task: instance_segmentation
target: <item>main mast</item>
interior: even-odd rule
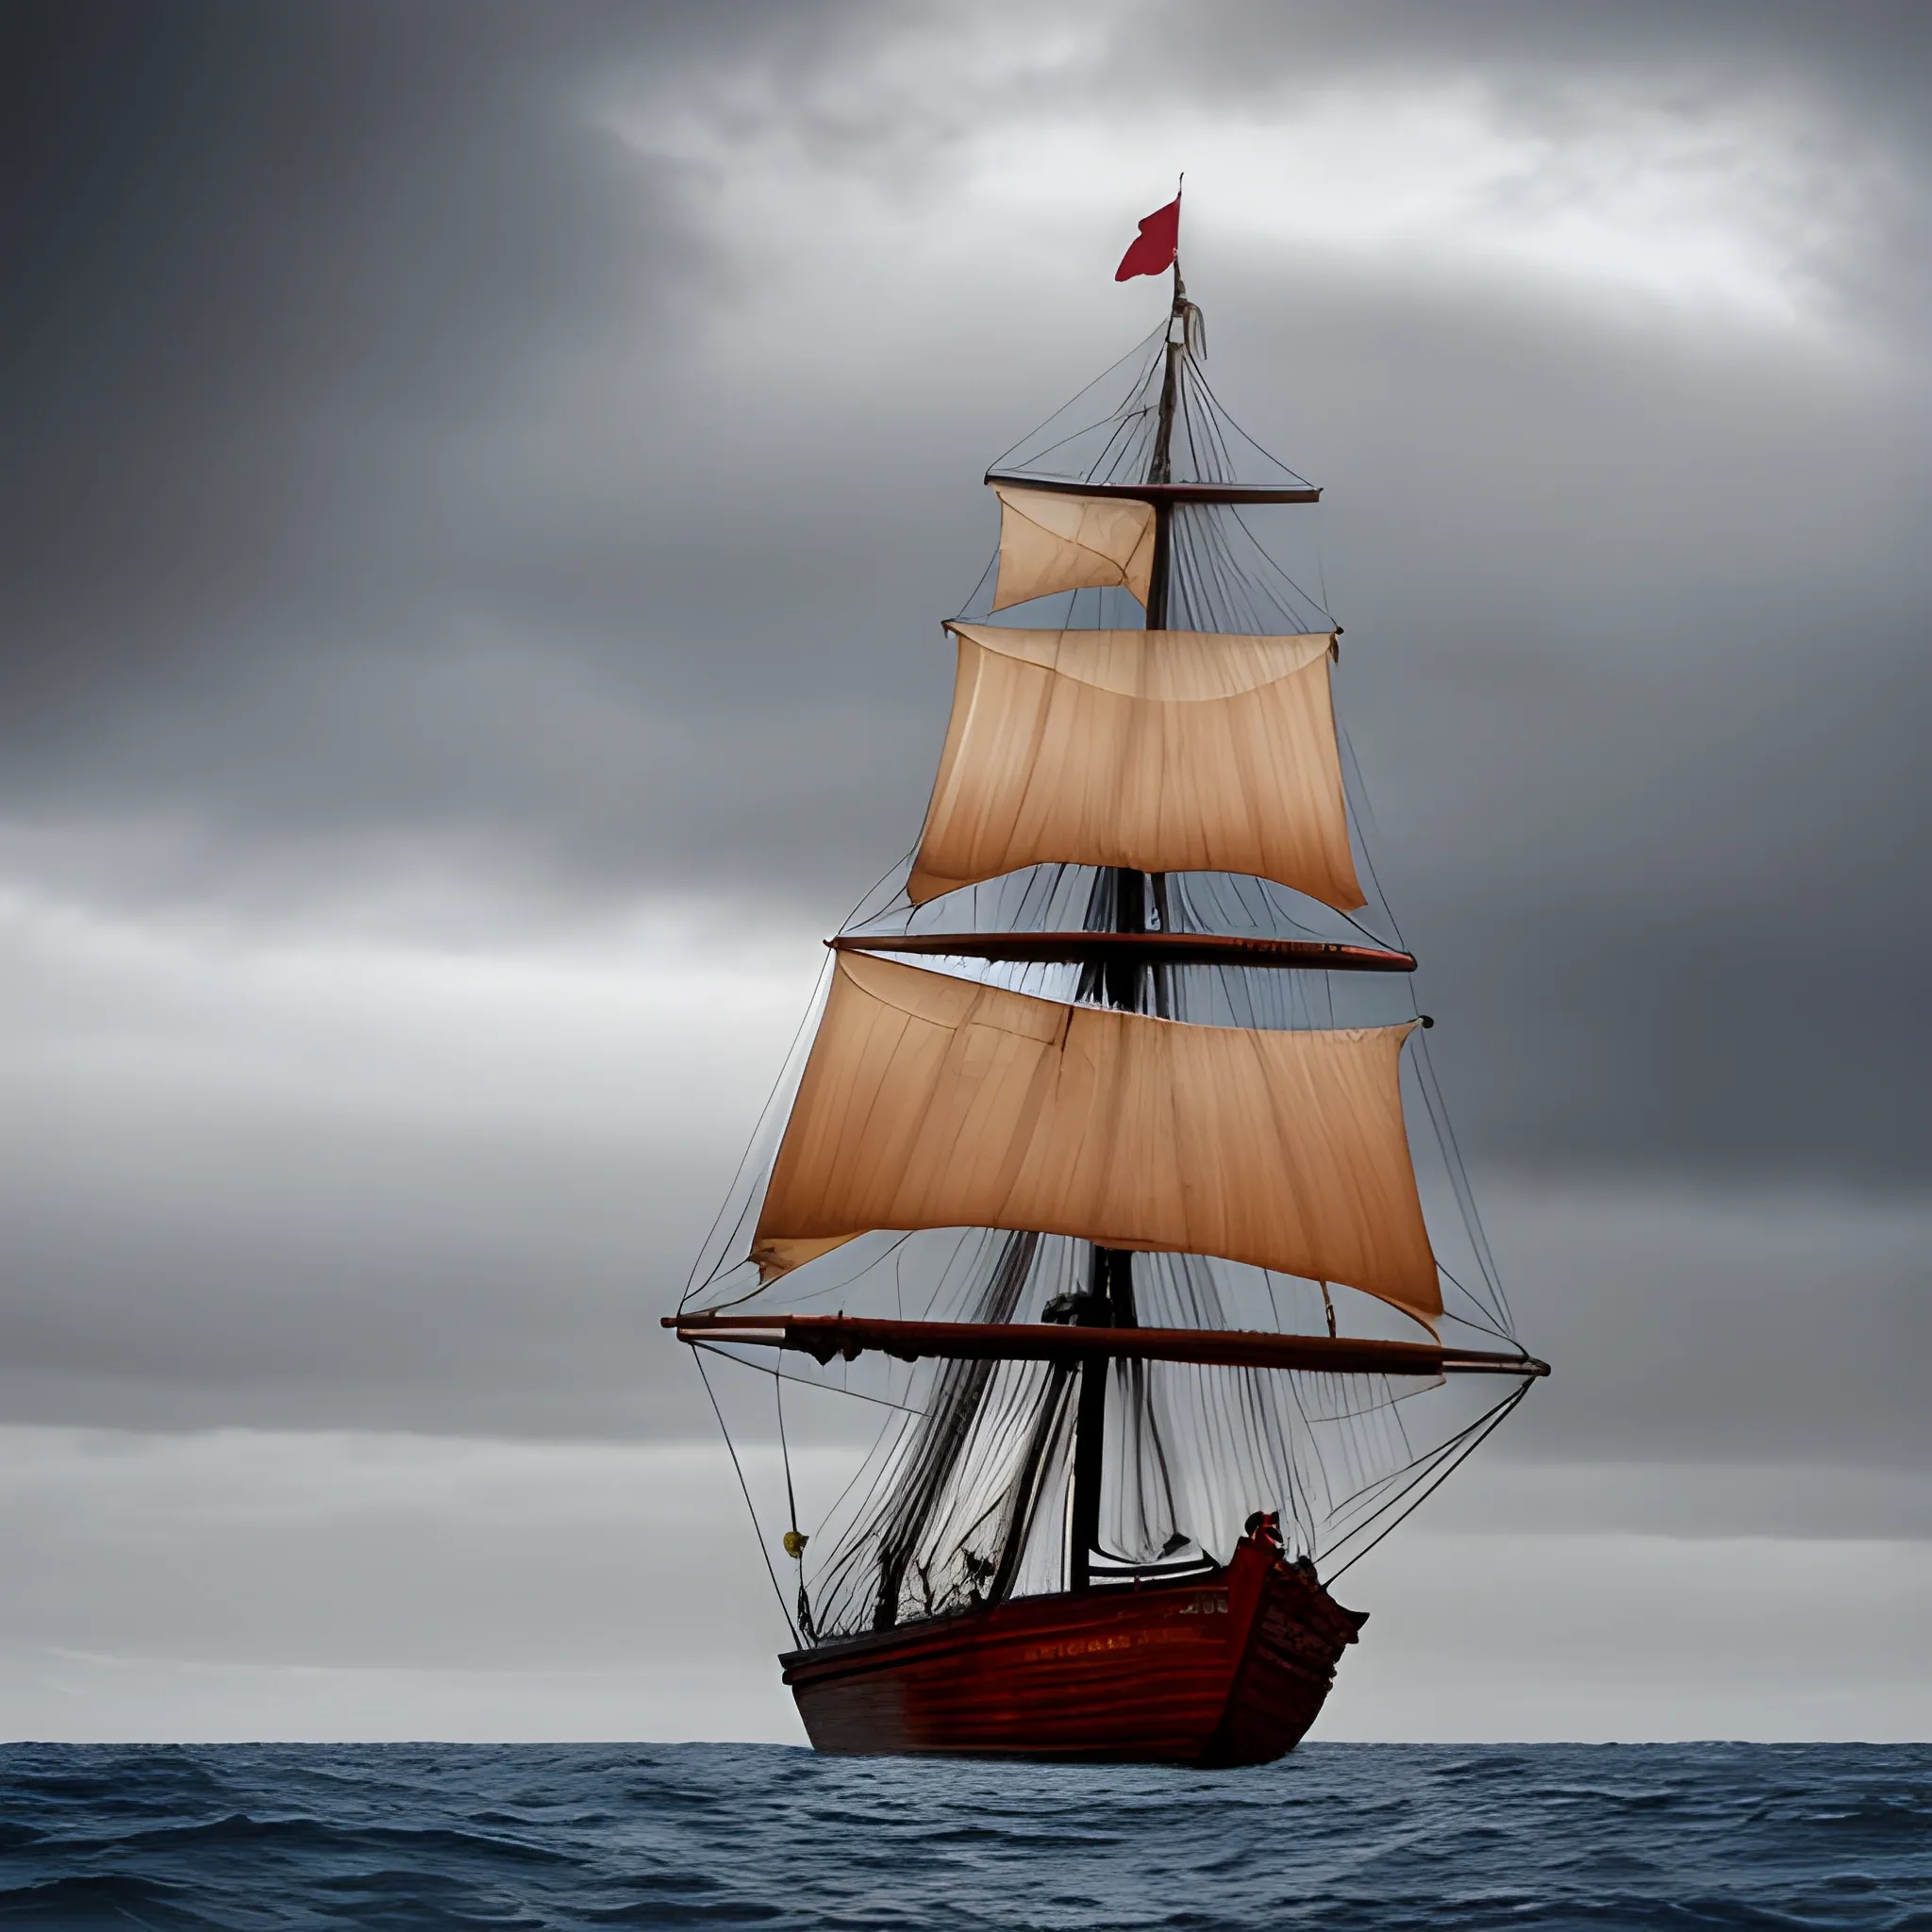
[[[1076,1407],[1070,1525],[1069,1586],[1076,1591],[1090,1588],[1091,1556],[1098,1543],[1105,1469],[1106,1397],[1112,1363],[1093,1356],[1082,1364]],[[1110,867],[1097,883],[1089,926],[1125,935],[1144,933],[1150,895],[1163,930],[1167,927],[1165,875]],[[1091,1246],[1088,1293],[1077,1303],[1073,1319],[1077,1325],[1137,1327],[1132,1250]],[[1185,291],[1177,252],[1155,438],[1145,480],[1152,486],[1172,482],[1172,439],[1181,356],[1185,347]],[[1144,967],[1130,956],[1089,969],[1082,993],[1098,993],[1117,1010],[1141,1011],[1145,990],[1153,986],[1157,1011],[1166,1008],[1161,969]],[[1143,625],[1150,631],[1166,628],[1170,588],[1172,502],[1155,498],[1155,541]]]

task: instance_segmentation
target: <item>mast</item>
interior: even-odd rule
[[[1113,1363],[1097,1354],[1085,1360],[1079,1369],[1070,1518],[1069,1587],[1077,1591],[1091,1587],[1091,1557],[1098,1542],[1104,1474],[1107,1387]],[[1072,1319],[1077,1326],[1137,1327],[1132,1251],[1091,1246],[1088,1292],[1077,1304]],[[1145,481],[1152,486],[1172,483],[1172,439],[1184,333],[1185,289],[1176,254],[1156,433]],[[1144,934],[1148,899],[1152,894],[1162,929],[1167,927],[1165,876],[1111,867],[1094,906],[1113,934]],[[1152,982],[1157,1010],[1166,1010],[1164,975],[1122,948],[1124,957],[1090,967],[1086,976],[1110,1006],[1122,1010],[1141,1011],[1143,990]],[[1172,502],[1155,499],[1155,541],[1144,623],[1149,631],[1166,628],[1169,598]]]
[[[1177,254],[1174,267],[1174,293],[1167,333],[1162,388],[1158,408],[1157,432],[1146,481],[1151,485],[1167,485],[1172,483],[1172,434],[1176,401],[1179,359],[1185,345],[1184,319],[1186,297]],[[1169,576],[1169,547],[1172,503],[1163,499],[1156,499],[1156,538],[1149,594],[1145,607],[1145,628],[1166,628]],[[1181,340],[1176,340],[1176,325],[1182,325]]]

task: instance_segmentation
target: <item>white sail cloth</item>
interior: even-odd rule
[[[1001,508],[1000,552],[992,609],[996,611],[1042,596],[1073,589],[1124,587],[1144,605],[1149,591],[1156,539],[1157,514],[1151,503],[1123,498],[1095,497],[993,484]]]
[[[1439,1281],[1410,1161],[1399,1091],[1399,1054],[1411,1024],[1348,1031],[1261,1031],[1190,1024],[1045,1000],[868,956],[841,954],[755,1231],[752,1257],[768,1280],[869,1230],[979,1226],[1072,1235],[1108,1247],[1202,1254],[1354,1287],[1400,1307],[1432,1327],[1441,1309]]]
[[[1111,865],[1145,872],[1221,870],[1272,878],[1342,910],[1364,903],[1352,859],[1329,687],[1330,633],[1270,636],[1184,631],[1040,630],[953,623],[958,654],[952,718],[908,891],[914,903],[1038,862]]]

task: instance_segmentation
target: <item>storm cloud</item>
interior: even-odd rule
[[[1441,1026],[1432,1037],[1527,1335],[1560,1363],[1502,1453],[1581,1464],[1922,1470],[1932,1455],[1911,1371],[1926,1337],[1926,796],[1932,30],[1922,8],[1453,5],[1112,7],[19,6],[9,12],[0,685],[1,1420],[30,1429],[242,1427],[687,1441],[709,1411],[658,1331],[809,997],[821,936],[912,841],[940,740],[951,664],[937,625],[966,599],[992,543],[982,469],[1155,325],[1158,292],[1110,279],[1123,239],[1188,170],[1188,283],[1208,314],[1210,377],[1239,421],[1325,493],[1255,528],[1345,625],[1337,695],[1365,787],[1364,833]]]

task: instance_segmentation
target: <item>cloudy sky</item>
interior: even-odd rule
[[[1276,541],[1348,628],[1337,693],[1372,797],[1378,868],[1424,968],[1437,1051],[1525,1337],[1559,1371],[1463,1480],[1349,1580],[1376,1621],[1323,1722],[1326,1736],[1921,1736],[1932,1725],[1932,1534],[1924,1003],[1932,25],[1915,5],[58,5],[8,9],[0,833],[0,1736],[798,1736],[769,1658],[783,1634],[690,1366],[659,1331],[811,991],[823,935],[912,841],[942,727],[951,660],[941,636],[992,547],[982,468],[1155,325],[1161,289],[1110,279],[1132,225],[1189,174],[1187,257],[1217,391],[1261,442],[1325,487],[1321,508],[1274,511]]]

